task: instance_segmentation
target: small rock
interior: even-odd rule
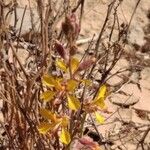
[[[131,109],[127,109],[121,108],[118,110],[118,114],[119,116],[118,117],[122,120],[126,122],[130,122],[132,119],[132,114],[133,110]]]
[[[138,109],[149,110],[150,110],[150,105],[149,104],[150,100],[149,102],[150,94],[150,90],[146,89],[142,87],[142,93],[138,93],[134,95],[140,94],[138,95],[140,95],[140,100],[134,107]]]
[[[138,72],[133,72],[131,76],[130,75],[130,80],[135,83],[139,83],[140,73]]]
[[[145,55],[144,58],[144,60],[150,60],[150,56],[149,55]]]
[[[125,59],[121,58],[123,59],[120,59],[116,65],[116,67],[115,65],[111,72],[111,75],[114,74],[119,71],[129,68],[129,62]],[[122,83],[123,79],[121,76],[122,75],[128,76],[129,75],[129,71],[124,71],[126,72],[119,73],[119,76],[116,75],[111,78],[107,81],[108,84],[112,86],[116,86],[121,83]]]
[[[130,83],[128,84],[127,84],[123,86],[122,86],[121,90],[128,95],[133,95],[138,98],[141,96],[141,92],[138,86],[136,85],[138,84],[133,83],[135,84]]]
[[[123,81],[123,79],[117,76],[115,76],[113,77],[106,82],[111,86],[117,86],[117,85],[122,83]]]
[[[142,87],[150,90],[150,68],[147,67],[145,68],[141,71],[141,77],[140,84]]]
[[[137,123],[138,124],[149,124],[148,118],[148,114],[145,110],[141,109],[139,109],[133,108],[136,106],[133,107],[132,116],[132,121]]]
[[[141,48],[142,53],[146,53],[150,51],[150,42],[148,40]],[[147,55],[148,55],[148,54],[147,53]]]
[[[138,44],[140,46],[144,45],[145,41],[144,39],[145,33],[144,35],[143,27],[139,25],[139,24],[135,22],[131,27],[130,30],[131,31],[129,35],[129,39],[128,39],[130,43],[134,44]]]
[[[134,96],[131,96],[130,98],[124,95],[120,94],[116,94],[112,96],[111,97],[110,99],[112,103],[121,107],[128,108],[131,106],[132,106],[137,103],[138,103],[139,99]]]
[[[113,73],[121,69],[124,69],[129,67],[129,63],[126,59],[122,58],[117,62],[117,63],[115,67],[113,68],[112,73]],[[127,73],[127,72],[126,71],[126,73]]]
[[[31,18],[30,11],[31,10],[27,9],[25,14],[22,26],[21,34],[23,34],[27,32],[29,32],[32,27],[31,22]],[[20,29],[22,17],[24,12],[24,7],[17,7],[17,15],[18,19],[17,17],[18,20],[16,28],[18,30]],[[34,23],[36,23],[35,26],[36,24],[35,28],[36,26],[36,30],[38,30],[39,23],[40,23],[37,10],[35,9],[36,8],[32,9],[34,16]],[[14,19],[15,21],[14,15],[15,17],[14,12],[8,17],[10,18],[8,22],[9,24],[13,26],[14,24]],[[8,11],[10,10],[6,10],[6,14]]]
[[[140,47],[140,46],[136,44],[132,45],[130,45],[126,44],[124,48],[125,55],[126,54],[129,56],[135,56],[135,51],[136,49],[137,51]],[[135,47],[135,50],[134,49]]]
[[[150,82],[150,68],[148,67],[144,68],[141,72],[141,76],[142,80],[149,80]]]

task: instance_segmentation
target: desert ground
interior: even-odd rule
[[[109,78],[106,82],[110,93],[105,100],[109,113],[101,112],[105,118],[105,123],[101,125],[96,123],[97,128],[101,136],[103,143],[100,143],[101,150],[150,150],[150,0],[140,0],[138,6],[137,4],[138,0],[117,0],[114,6],[117,10],[118,21],[120,25],[127,25],[131,23],[128,30],[127,43],[125,44],[123,54],[109,74],[110,76],[121,70],[126,70]],[[110,2],[110,0],[85,0],[81,23],[81,29],[77,40],[78,50],[78,58],[82,57],[93,37],[93,42],[96,42],[104,24]],[[17,0],[18,4],[16,8],[18,20],[15,30],[18,32],[22,22],[21,20],[26,6],[27,6],[20,36],[28,44],[30,44],[30,40],[36,40],[36,35],[34,39],[29,39],[28,33],[30,32],[32,27],[30,14],[31,10],[34,15],[35,29],[39,30],[40,23],[37,8],[36,1],[32,0]],[[107,44],[115,14],[115,8],[109,17],[102,39],[103,43]],[[23,64],[26,64],[26,61],[33,61],[28,58],[29,53],[25,50],[27,45],[23,44],[23,46],[18,48],[17,54]],[[112,44],[118,37],[118,28],[115,24],[112,37]],[[13,26],[15,19],[13,13],[7,18],[7,23]],[[64,16],[57,22],[54,31],[59,32]],[[91,132],[95,132],[95,129],[89,125],[90,120],[87,117],[86,127],[88,127]],[[97,73],[94,77],[96,81],[101,79],[101,74]],[[2,112],[0,112],[0,120],[1,124],[5,119]],[[3,99],[0,97],[0,108],[3,109]],[[5,140],[6,139],[2,135],[4,131],[1,128],[0,133],[1,133],[0,137]],[[72,6],[77,4],[72,0],[71,0]],[[104,52],[103,47],[100,47],[100,52]],[[12,54],[10,52],[10,62],[14,60],[11,59]],[[55,9],[58,9],[60,4],[58,3]],[[144,143],[142,148],[140,141]],[[87,133],[88,138],[92,138]],[[10,0],[5,3],[9,3],[12,1]],[[75,146],[71,149],[76,150]],[[77,11],[77,15],[81,14]],[[31,65],[31,70],[32,72],[32,63]],[[120,2],[119,6],[116,5]],[[33,67],[33,73],[34,71],[34,65]],[[136,7],[136,11],[134,11]],[[138,143],[140,143],[138,147]]]

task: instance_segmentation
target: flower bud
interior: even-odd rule
[[[74,41],[77,37],[79,35],[80,29],[79,24],[76,22],[77,18],[76,20],[76,16],[73,12],[70,16],[68,14],[65,19],[65,22],[62,23],[62,29],[64,33],[66,36],[67,40],[69,40],[70,42],[70,40]]]
[[[89,68],[96,62],[96,58],[90,58],[92,59],[88,58],[90,59],[85,60],[81,63],[80,64],[77,70],[78,71],[80,71],[85,70]]]
[[[60,42],[56,40],[55,43],[55,48],[56,50],[63,59],[66,59],[66,54],[67,56],[66,51],[63,46]]]

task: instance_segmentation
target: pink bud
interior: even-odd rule
[[[95,63],[96,59],[94,58],[89,59],[85,60],[81,63],[80,64],[77,71],[80,71],[85,70],[89,68]]]
[[[80,30],[79,23],[77,23],[76,15],[74,13],[69,16],[68,14],[65,19],[65,22],[62,23],[62,29],[64,33],[65,34],[67,39],[69,40],[73,40],[74,41],[77,37],[79,34]]]
[[[66,52],[63,46],[60,42],[56,40],[55,44],[55,48],[61,57],[64,59],[66,58]]]

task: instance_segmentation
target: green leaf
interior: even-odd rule
[[[52,100],[54,98],[55,94],[55,92],[51,91],[47,90],[49,91],[44,92],[40,95],[40,99],[42,99],[47,102]]]
[[[67,72],[65,71],[67,71],[67,66],[66,65],[61,59],[57,59],[56,62],[56,66],[63,71]]]
[[[71,140],[69,132],[65,129],[63,127],[60,135],[60,141],[65,144],[68,145],[69,144]]]
[[[96,121],[101,124],[103,124],[105,120],[105,118],[97,112],[95,112]]]
[[[68,107],[72,110],[73,110],[77,111],[80,107],[80,105],[81,105],[79,100],[74,96],[69,95],[67,96],[68,100]]]

